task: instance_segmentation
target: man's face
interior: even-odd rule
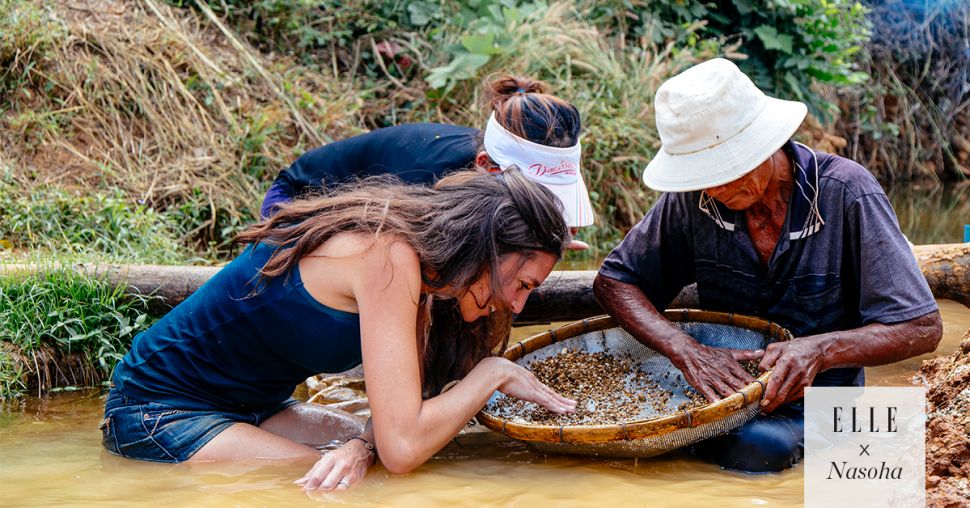
[[[742,177],[729,183],[704,190],[707,194],[732,210],[738,211],[747,209],[762,198],[774,172],[772,161],[774,156],[762,163]]]

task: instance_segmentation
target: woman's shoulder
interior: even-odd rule
[[[361,263],[368,270],[380,269],[381,272],[385,266],[392,267],[420,269],[420,258],[413,246],[405,239],[398,235],[376,235],[372,233],[356,232],[344,232],[336,235],[317,247],[309,256],[334,259],[347,259]]]
[[[387,292],[411,292],[413,297],[416,289],[420,292],[421,270],[418,255],[407,242],[393,237],[351,232],[345,232],[335,236],[300,260],[299,267],[304,285],[312,296],[323,304],[336,309],[357,313],[361,296]]]

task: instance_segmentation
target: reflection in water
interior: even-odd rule
[[[316,506],[334,504],[369,506],[489,505],[494,506],[801,506],[803,483],[801,466],[780,474],[748,475],[724,471],[679,452],[651,459],[619,460],[540,455],[519,443],[490,432],[474,432],[461,435],[434,458],[409,476],[393,477],[379,466],[350,491],[309,496],[291,482],[303,475],[308,466],[283,464],[177,465],[146,463],[118,458],[102,451],[98,426],[104,397],[97,391],[57,395],[45,400],[27,399],[21,409],[0,415],[0,506],[96,505],[107,506],[160,505],[183,506]],[[955,303],[942,301],[946,333],[939,355],[951,352],[970,323],[970,311]],[[868,369],[869,383],[877,385],[906,385],[918,362],[912,360],[891,366]],[[519,339],[547,327],[531,327],[515,331]]]
[[[888,193],[893,207],[898,217],[901,229],[911,242],[918,245],[927,244],[958,243],[963,242],[963,224],[970,224],[970,182],[942,187],[909,186],[893,189]]]

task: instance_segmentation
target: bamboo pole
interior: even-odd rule
[[[159,296],[152,303],[151,311],[160,315],[184,300],[218,271],[218,267],[95,264],[78,264],[72,266],[78,271],[91,276],[105,278],[115,284],[125,284],[129,293]],[[592,285],[597,271],[554,271],[549,277],[530,297],[523,312],[518,316],[516,324],[540,323],[577,320],[605,313],[593,296]],[[970,243],[956,244],[915,246],[914,254],[934,296],[938,298],[951,299],[970,307]],[[685,288],[670,307],[698,307],[696,287],[692,285]],[[33,272],[45,268],[26,265],[0,265],[0,275],[21,272]]]

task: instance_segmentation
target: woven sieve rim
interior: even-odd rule
[[[695,427],[717,421],[740,410],[761,398],[771,373],[770,369],[753,382],[732,395],[715,402],[673,414],[629,422],[605,425],[535,425],[510,422],[481,410],[477,415],[478,421],[491,430],[502,433],[512,438],[525,441],[559,443],[590,443],[640,439],[662,435],[676,430]],[[687,321],[728,325],[760,332],[776,341],[792,340],[793,336],[790,331],[773,322],[751,316],[694,309],[671,309],[663,312],[664,317],[673,322]],[[603,315],[575,322],[529,337],[509,348],[503,355],[506,359],[515,361],[530,353],[569,338],[618,326],[610,316]]]

